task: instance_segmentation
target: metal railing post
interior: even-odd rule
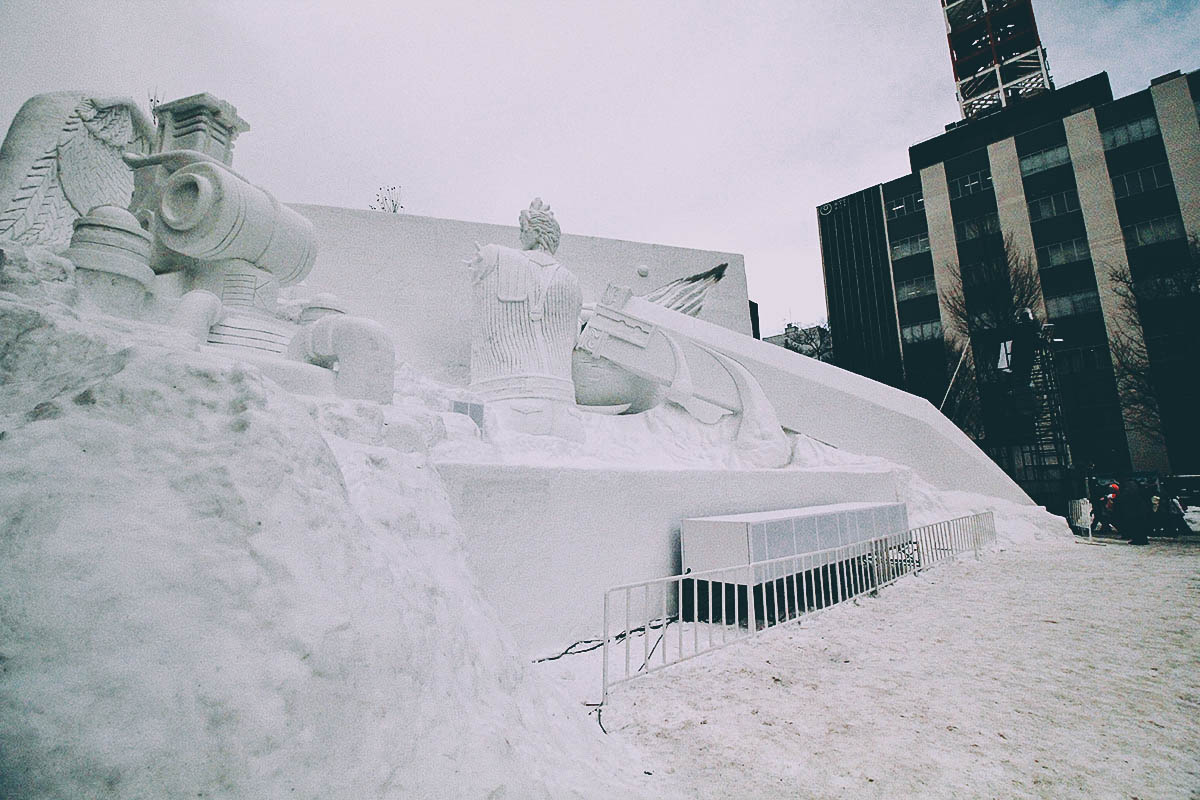
[[[609,682],[609,592],[605,591],[603,599],[603,632],[602,655],[602,704],[607,701],[607,694]]]

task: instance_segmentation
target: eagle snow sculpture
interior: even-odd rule
[[[58,249],[69,245],[74,220],[100,205],[129,206],[134,184],[132,171],[122,160],[123,152],[149,153],[155,127],[135,103],[127,98],[92,97],[81,92],[67,91],[37,95],[26,102],[16,115],[0,148],[0,239]]]

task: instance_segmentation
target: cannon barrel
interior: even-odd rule
[[[171,250],[202,261],[241,259],[271,273],[283,286],[300,281],[310,272],[316,256],[315,236],[311,222],[301,215],[281,204],[268,192],[247,182],[220,164],[209,160],[185,166],[173,172],[163,186],[158,217],[162,224],[156,231],[161,244]]]

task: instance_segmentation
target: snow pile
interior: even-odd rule
[[[1043,541],[1070,541],[1074,536],[1065,518],[1052,514],[1042,507],[1034,505],[1022,505],[996,497],[974,493],[936,489],[909,472],[910,480],[901,498],[908,506],[910,526],[915,527],[964,516],[991,511],[994,515],[998,543],[1015,545]]]
[[[0,576],[0,797],[578,797],[630,792],[622,775],[625,753],[521,663],[463,564],[461,537],[424,449],[442,434],[440,415],[411,403],[384,409],[369,403],[305,400],[288,395],[250,369],[186,347],[165,328],[92,316],[57,302],[71,293],[21,281],[32,267],[10,250],[0,289],[0,519],[4,519]]]

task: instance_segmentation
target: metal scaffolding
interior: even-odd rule
[[[977,118],[1001,109],[1020,99],[1054,88],[1049,72],[1047,58],[1036,27],[1031,0],[942,0],[959,104],[964,119]]]

